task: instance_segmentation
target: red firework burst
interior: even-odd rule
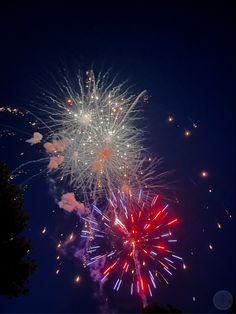
[[[155,196],[150,202],[143,202],[141,197],[136,202],[130,197],[121,192],[117,198],[113,195],[109,202],[109,206],[106,211],[111,213],[109,217],[95,206],[93,206],[93,216],[86,221],[90,227],[82,231],[82,235],[90,239],[88,252],[88,266],[96,263],[100,260],[104,260],[100,266],[101,278],[101,283],[105,283],[108,279],[114,290],[119,291],[121,285],[129,289],[131,295],[136,291],[141,297],[145,306],[147,294],[152,295],[154,290],[157,286],[157,282],[163,280],[168,283],[167,276],[171,276],[174,269],[176,270],[175,261],[183,259],[174,253],[172,246],[177,240],[173,238],[171,229],[179,220],[175,217],[171,216],[168,212],[169,205],[163,202],[159,196]]]

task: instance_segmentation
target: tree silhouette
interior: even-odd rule
[[[22,211],[23,201],[23,188],[15,185],[11,184],[11,174],[6,164],[0,163],[0,252],[1,256],[0,261],[0,295],[4,295],[10,297],[16,297],[26,293],[28,290],[27,285],[29,276],[33,273],[36,268],[36,265],[34,261],[27,256],[31,248],[31,241],[22,236],[18,236],[26,227],[28,224],[28,215]]]
[[[168,304],[165,306],[161,306],[157,304],[152,305],[154,306],[148,306],[143,309],[142,313],[182,313],[182,311],[176,308],[169,304]]]
[[[233,301],[231,306],[227,312],[230,313],[236,313],[236,295],[233,296]]]

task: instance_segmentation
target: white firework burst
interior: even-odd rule
[[[40,112],[41,130],[45,128],[47,141],[44,146],[49,159],[48,169],[51,174],[55,174],[57,179],[65,181],[76,190],[81,191],[93,198],[105,192],[108,196],[111,189],[120,189],[125,192],[129,192],[133,187],[144,188],[150,180],[153,173],[153,160],[147,157],[146,150],[143,146],[142,139],[143,129],[136,126],[136,121],[142,118],[137,104],[145,98],[146,90],[136,95],[130,94],[128,89],[124,89],[124,84],[115,85],[115,80],[109,80],[108,72],[104,75],[100,74],[95,78],[93,71],[87,71],[85,80],[80,74],[76,77],[76,82],[72,82],[64,75],[62,83],[57,83],[57,88],[50,91],[44,90],[42,94],[44,103],[43,107],[39,108]],[[146,163],[149,165],[143,170]]]

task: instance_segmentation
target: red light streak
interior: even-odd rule
[[[169,225],[170,225],[178,221],[178,219],[177,218],[173,220],[166,224]]]
[[[143,281],[141,276],[140,275],[141,288],[143,290],[144,290],[144,286]]]
[[[116,265],[117,261],[115,262],[110,266],[103,272],[104,275],[111,269]]]
[[[131,213],[131,220],[133,224],[134,222],[133,213],[132,215]]]
[[[125,262],[125,264],[123,266],[123,270],[126,268],[127,264],[127,262]]]
[[[153,220],[157,219],[161,212],[160,210],[156,215]]]
[[[165,250],[165,247],[163,246],[156,246],[156,248],[163,250]]]

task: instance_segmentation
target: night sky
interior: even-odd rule
[[[37,96],[37,82],[50,85],[47,76],[49,72],[56,74],[59,67],[65,65],[69,68],[86,70],[92,67],[96,71],[111,69],[114,75],[118,72],[121,80],[127,79],[137,90],[148,89],[149,100],[143,107],[144,124],[148,131],[145,141],[153,154],[163,156],[166,168],[172,170],[176,192],[180,201],[175,207],[182,222],[177,235],[179,240],[178,252],[184,259],[188,269],[178,269],[168,285],[161,284],[151,303],[172,304],[186,312],[219,312],[214,306],[212,299],[217,290],[227,290],[234,296],[236,292],[235,282],[235,225],[236,207],[234,194],[235,186],[235,107],[233,86],[235,82],[235,11],[229,0],[218,5],[214,2],[174,1],[158,1],[154,7],[145,3],[133,6],[119,3],[107,5],[87,3],[73,5],[66,1],[59,1],[54,5],[0,5],[0,36],[1,40],[0,59],[0,107],[5,106],[27,108]],[[45,177],[41,176],[28,182],[28,188],[25,195],[25,210],[30,214],[30,226],[26,233],[34,245],[31,255],[37,262],[38,268],[29,281],[30,293],[12,301],[0,296],[0,312],[98,312],[102,304],[95,297],[95,288],[87,273],[78,261],[69,256],[63,257],[60,273],[56,276],[58,266],[56,245],[60,232],[67,230],[76,218],[62,212],[55,203]],[[26,160],[37,159],[37,150],[30,149],[25,142],[27,136],[22,133],[14,137],[0,136],[0,157],[13,169]],[[122,292],[112,300],[112,310],[120,312],[141,312],[141,301]],[[9,125],[30,132],[24,125],[24,119],[0,112],[0,133]],[[76,274],[82,278],[79,284],[74,283]],[[201,171],[207,171],[208,177],[201,177]],[[47,229],[46,235],[41,233],[45,225]],[[170,116],[174,118],[173,122],[167,122]],[[191,135],[187,137],[185,131],[191,131]],[[24,150],[24,156],[19,155]]]

